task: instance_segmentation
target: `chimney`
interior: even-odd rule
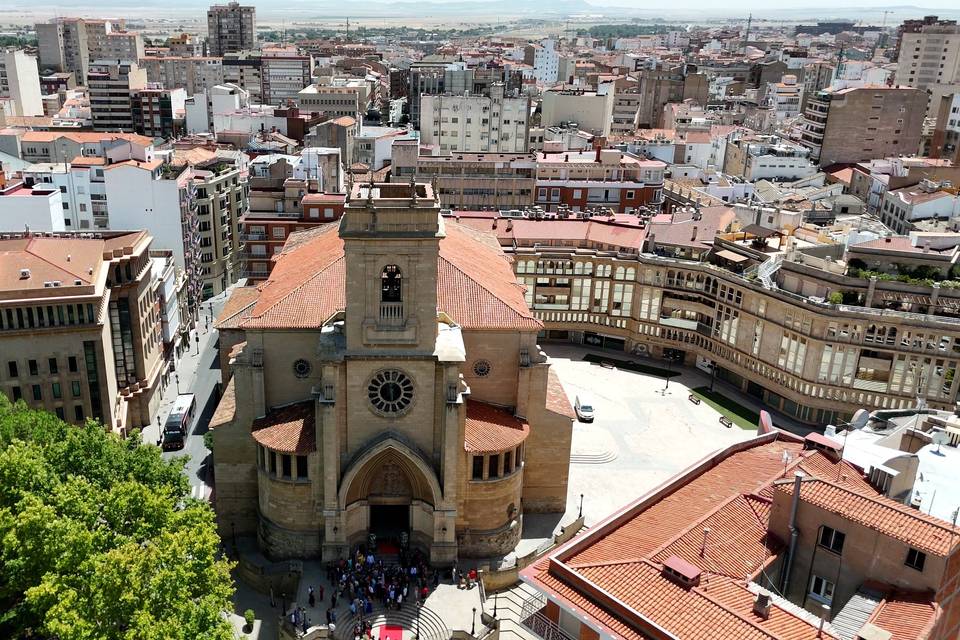
[[[600,164],[601,160],[601,147],[598,143],[595,148],[595,162]]]
[[[512,220],[508,219],[506,229],[508,231],[512,231],[513,225]]]
[[[770,613],[770,596],[766,591],[762,590],[757,593],[756,598],[753,604],[753,613],[757,616],[764,620],[768,620]]]
[[[498,222],[497,218],[494,218],[492,222],[492,228],[497,230]]]
[[[699,226],[694,225],[692,229],[691,239],[689,240],[694,241],[697,239],[698,227]]]

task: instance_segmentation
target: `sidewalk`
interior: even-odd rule
[[[149,427],[145,427],[142,431],[143,442],[156,444],[160,438],[161,430],[160,426],[167,417],[179,393],[189,393],[196,387],[198,371],[207,349],[217,341],[218,331],[213,328],[213,323],[232,290],[232,288],[202,303],[197,328],[190,332],[188,347],[181,355],[168,375],[168,382],[162,393],[158,413]],[[206,399],[197,398],[198,406],[202,406]],[[198,355],[196,336],[199,331],[200,338]],[[208,330],[207,320],[213,308]],[[209,376],[209,372],[201,372]]]

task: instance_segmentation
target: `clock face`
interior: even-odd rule
[[[377,413],[387,416],[395,416],[404,413],[411,405],[414,394],[414,388],[412,380],[403,372],[396,370],[382,370],[373,375],[368,384],[368,398],[372,407]]]

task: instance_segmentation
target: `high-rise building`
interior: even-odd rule
[[[43,115],[43,111],[37,62],[35,57],[27,55],[24,51],[12,48],[0,51],[0,102],[10,99],[12,108],[8,110],[13,116],[34,116]]]
[[[500,83],[491,87],[491,96],[469,95],[426,95],[421,98],[420,141],[426,145],[438,145],[441,151],[495,152],[522,153],[528,150],[530,103],[529,97],[504,97],[504,85]]]
[[[100,60],[93,64],[87,78],[87,83],[94,129],[102,131],[132,131],[135,127],[132,92],[145,87],[147,83],[147,72],[132,61],[116,60],[112,61]]]
[[[237,2],[231,2],[225,5],[214,5],[210,7],[207,14],[208,28],[208,55],[213,56],[222,56],[227,53],[256,48],[256,10],[254,6],[242,6]]]
[[[924,117],[927,107],[927,93],[917,88],[880,85],[846,87],[839,85],[820,92],[809,99],[803,122],[800,142],[811,150],[811,158],[823,166],[839,163],[853,163],[880,157],[917,154]]]
[[[261,104],[263,95],[262,84],[262,58],[259,52],[244,51],[242,52],[224,54],[222,63],[223,69],[223,83],[235,85],[249,93],[249,104]]]
[[[8,397],[57,414],[62,419],[81,424],[87,418],[97,419],[112,431],[123,434],[152,423],[159,409],[159,389],[164,363],[160,312],[156,303],[155,275],[150,266],[151,237],[146,231],[86,233],[81,237],[73,234],[6,234],[0,241],[0,253],[9,267],[0,281],[0,353],[4,353],[0,376],[0,388]]]
[[[125,20],[96,20],[80,18],[55,18],[46,23],[37,23],[36,28],[38,40],[39,66],[44,70],[51,69],[60,71],[73,72],[79,83],[87,78],[91,62],[104,58],[119,58],[135,60],[143,56],[143,44],[139,34],[125,32]]]
[[[262,104],[274,106],[285,106],[288,100],[296,101],[299,92],[310,84],[313,70],[312,56],[308,54],[301,54],[296,47],[275,47],[262,50],[261,66]]]
[[[953,21],[936,21],[918,27],[917,30],[907,31],[901,34],[896,80],[897,84],[924,90],[928,95],[927,116],[935,117],[941,95],[953,93],[960,78],[960,26]]]
[[[185,125],[185,111],[186,93],[183,88],[165,88],[159,85],[151,84],[143,88],[131,91],[134,126],[135,132],[153,138],[165,138],[169,139],[177,137],[183,133]]]

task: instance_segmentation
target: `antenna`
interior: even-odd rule
[[[752,13],[749,13],[744,39],[743,44],[743,49],[745,54],[747,48],[751,29],[752,21]]]

